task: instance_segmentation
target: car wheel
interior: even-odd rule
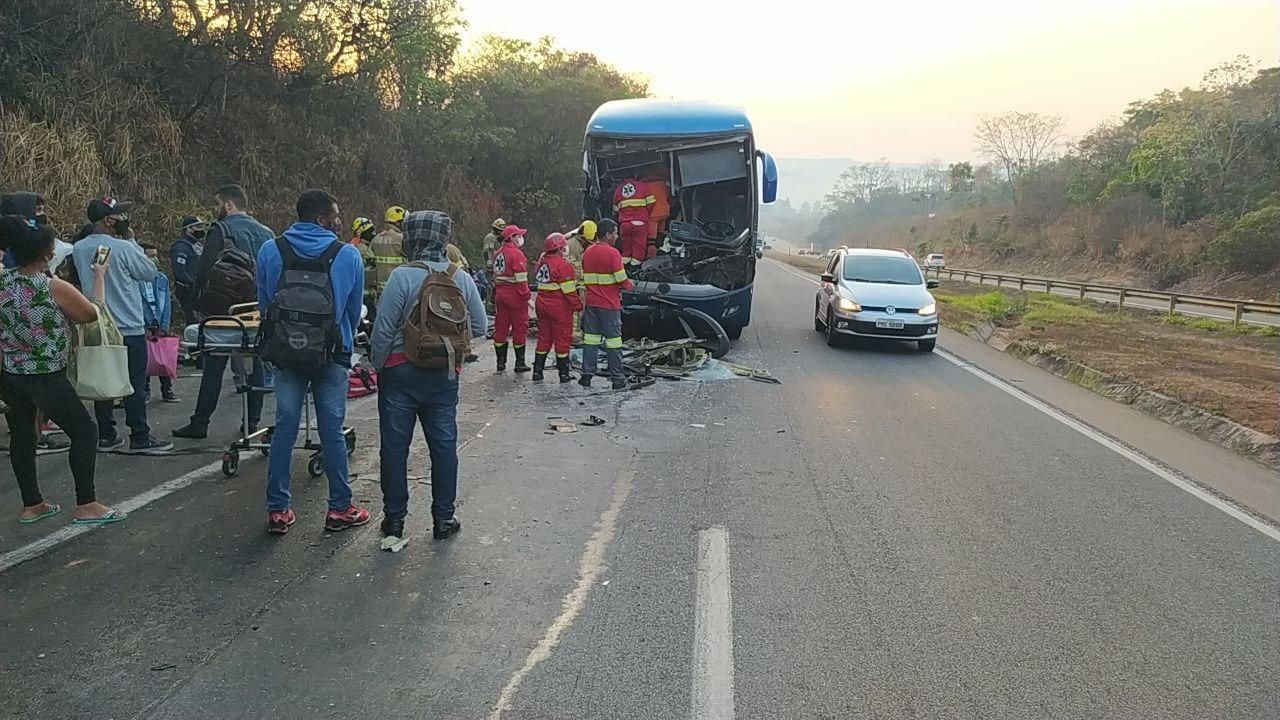
[[[840,343],[840,336],[834,328],[835,324],[829,308],[826,315],[825,324],[826,344],[830,347],[837,347]]]
[[[936,343],[936,339],[930,339],[928,340],[921,340],[917,342],[918,349],[923,352],[931,352],[935,349]]]
[[[823,332],[826,326],[820,317],[819,312],[820,307],[819,302],[815,299],[814,318],[814,330],[817,332]]]

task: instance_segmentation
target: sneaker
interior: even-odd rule
[[[367,509],[352,504],[344,511],[329,510],[326,516],[325,527],[327,531],[335,532],[366,524],[371,519],[371,515]]]
[[[295,523],[297,518],[296,513],[291,509],[279,512],[269,512],[268,517],[267,532],[271,534],[283,535],[287,533],[289,526]]]
[[[142,441],[131,442],[128,450],[128,454],[155,455],[169,453],[174,449],[173,443],[168,441],[163,441],[153,437],[149,437]]]
[[[162,397],[162,402],[167,403],[174,404],[182,402],[181,398],[174,394],[169,394]]]
[[[127,442],[124,438],[117,438],[115,439],[100,439],[98,445],[98,451],[107,453],[116,452],[124,448]]]
[[[171,435],[178,438],[189,439],[196,439],[201,440],[207,438],[207,428],[201,428],[189,423],[188,425],[171,431]]]
[[[611,384],[612,389],[616,391],[623,390],[627,389],[628,385],[626,380],[613,380]]]
[[[36,455],[43,455],[65,451],[69,449],[70,445],[69,440],[49,436],[45,436],[36,443]]]
[[[51,420],[46,420],[40,427],[40,432],[43,434],[56,433],[60,433],[64,432]]]
[[[461,528],[461,523],[456,517],[452,517],[445,520],[436,520],[433,530],[433,536],[435,540],[444,540],[458,533]]]
[[[392,552],[399,552],[407,542],[407,538],[404,531],[404,520],[400,519],[394,520],[384,517],[381,523],[381,530],[383,537],[381,543],[381,549]]]

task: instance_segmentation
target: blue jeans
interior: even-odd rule
[[[203,358],[203,367],[200,387],[194,412],[190,419],[190,424],[194,427],[207,430],[212,416],[218,406],[227,365],[230,358],[226,355],[206,353]],[[259,392],[249,392],[249,420],[251,425],[257,425],[260,421],[264,395]],[[254,359],[253,370],[248,379],[252,387],[264,387],[266,383],[264,365],[261,361]]]
[[[146,400],[145,396],[147,381],[147,342],[143,334],[122,337],[127,351],[129,379],[134,392],[123,400],[127,426],[130,428],[131,442],[137,444],[151,438],[150,429],[147,421]],[[114,441],[118,439],[114,409],[114,401],[94,401],[94,406],[99,440]]]
[[[275,425],[272,434],[268,467],[267,502],[269,512],[285,511],[290,507],[290,481],[292,453],[300,427],[303,401],[308,391],[312,394],[316,420],[329,487],[329,509],[344,511],[352,504],[352,492],[349,485],[348,462],[343,427],[345,417],[348,369],[334,363],[314,371],[304,372],[275,367]]]
[[[407,513],[408,498],[407,461],[415,424],[421,423],[431,458],[432,518],[436,521],[446,520],[454,516],[458,473],[457,438],[457,408],[459,385],[457,374],[450,370],[427,370],[407,363],[382,370],[379,376],[380,475],[385,517],[395,520],[403,519]]]

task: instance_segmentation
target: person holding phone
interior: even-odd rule
[[[16,216],[0,216],[0,243],[17,267],[0,272],[0,350],[4,353],[0,389],[9,407],[8,416],[11,433],[10,462],[21,491],[23,508],[18,521],[27,525],[60,513],[61,507],[43,498],[37,480],[35,418],[40,411],[66,431],[71,443],[68,458],[76,490],[75,524],[110,524],[124,519],[126,515],[97,501],[95,483],[97,429],[66,374],[71,352],[70,323],[82,324],[97,321],[97,308],[71,284],[51,276],[48,269],[55,252],[55,235],[51,228]],[[93,294],[102,296],[110,264],[104,262],[91,268]]]
[[[103,295],[94,295],[102,301],[121,332],[128,351],[128,367],[133,393],[124,400],[126,421],[131,433],[127,448],[118,435],[112,401],[95,401],[95,413],[98,425],[99,449],[103,451],[153,455],[170,452],[174,444],[154,438],[148,425],[145,395],[147,372],[147,354],[146,325],[141,284],[155,280],[158,269],[136,242],[130,239],[129,216],[132,205],[108,196],[92,200],[87,207],[88,220],[94,224],[93,233],[75,244],[72,255],[82,288],[92,287],[97,258],[105,255],[109,258]]]

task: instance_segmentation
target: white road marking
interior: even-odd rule
[[[590,590],[595,584],[601,571],[607,548],[615,534],[617,518],[632,488],[633,476],[632,472],[624,472],[614,483],[612,503],[600,516],[594,533],[587,543],[580,560],[578,580],[573,590],[563,598],[561,612],[548,628],[540,642],[530,651],[523,665],[509,679],[488,716],[488,720],[499,720],[510,710],[515,697],[526,676],[541,662],[549,657],[564,633],[573,623],[584,607]]]
[[[1082,434],[1152,473],[1158,477],[1274,540],[1280,541],[1280,529],[1257,518],[1233,504],[1205,491],[1193,482],[1167,470],[1151,457],[1124,445],[1098,430],[1068,415],[1024,391],[948,352],[938,349],[935,354],[1050,417]],[[770,261],[786,272],[816,285],[818,281],[795,272],[775,261]]]
[[[1118,442],[1110,437],[993,375],[946,351],[936,350],[936,354],[995,387],[1113,451],[1175,486],[1276,541],[1280,541],[1280,530],[1242,510],[1236,506],[1202,489],[1192,482],[1183,478],[1164,468],[1151,458]]]
[[[15,566],[40,556],[61,544],[102,526],[73,525],[69,524],[54,532],[17,549],[0,556],[0,574]],[[219,460],[194,470],[133,497],[110,506],[126,513],[131,513],[155,501],[189,486],[220,471],[221,461]],[[132,519],[125,519],[125,523],[132,522]]]
[[[221,472],[221,459],[215,461],[125,500],[109,505],[115,509],[131,513],[167,496]],[[69,524],[50,534],[0,556],[0,574],[22,563],[43,555],[59,545],[102,526],[73,525]],[[347,407],[348,413],[376,401],[376,396],[369,396],[349,403]],[[132,519],[126,519],[124,523],[130,523]],[[163,459],[161,455],[155,459]]]
[[[734,667],[730,563],[727,531],[719,526],[700,531],[697,562],[697,581],[693,657],[692,720],[733,720],[735,714],[734,699]]]

